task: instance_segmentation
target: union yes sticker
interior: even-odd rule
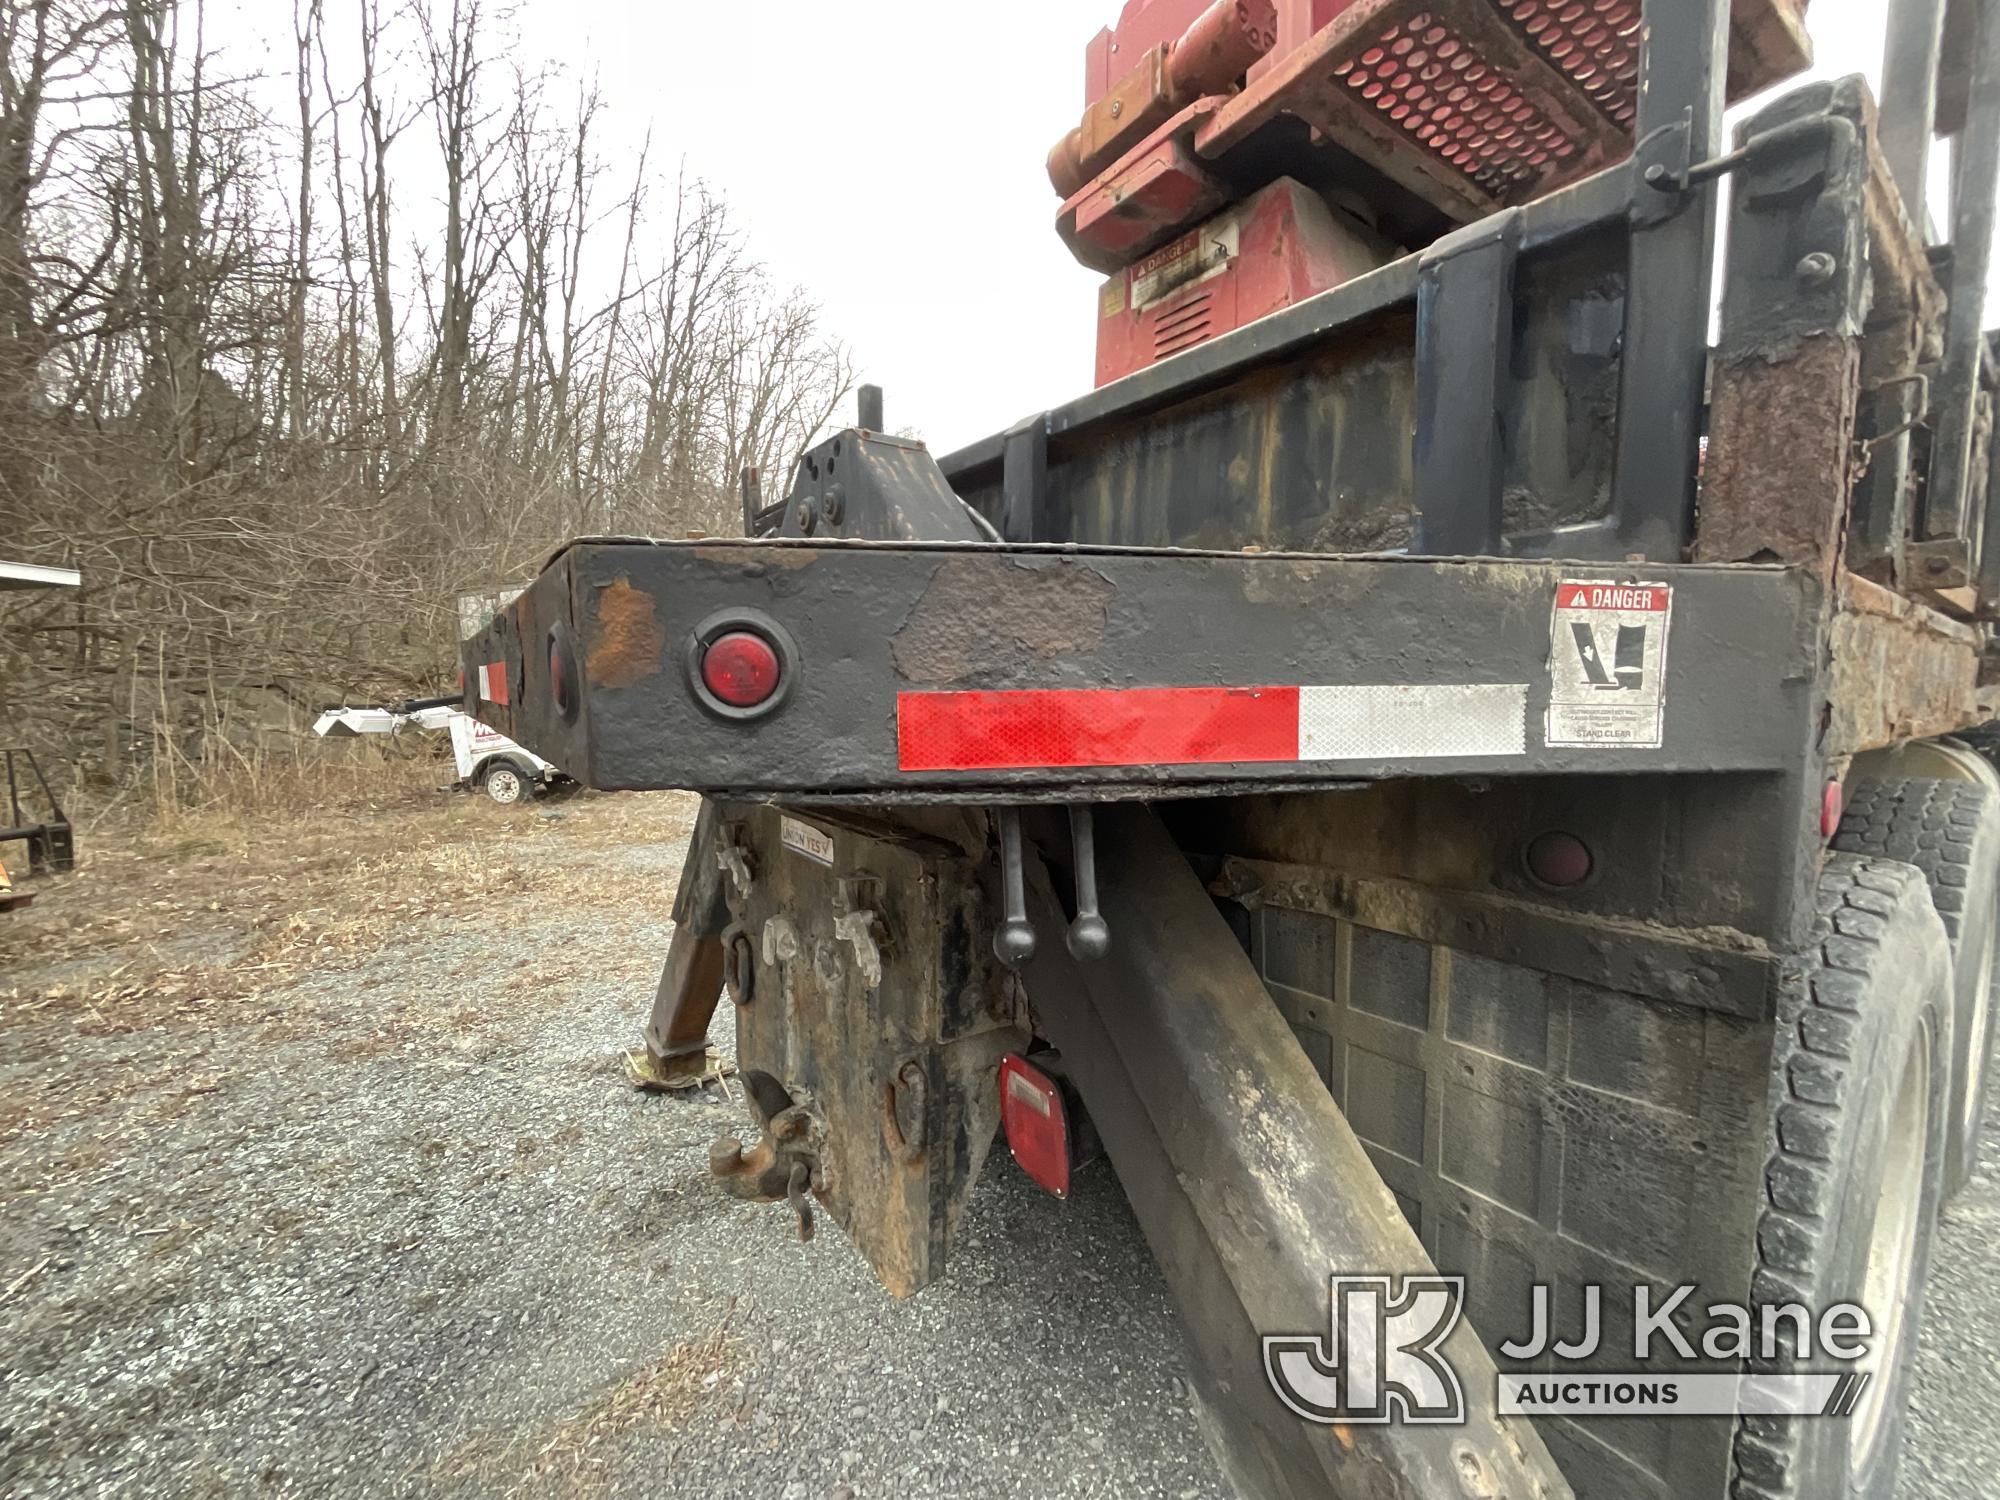
[[[1659,748],[1663,741],[1664,693],[1672,589],[1668,584],[1561,581],[1557,587],[1553,615],[1551,655],[1551,697],[1546,720],[1546,744],[1551,747]]]

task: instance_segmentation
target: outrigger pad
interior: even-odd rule
[[[719,1049],[710,1044],[704,1051],[687,1053],[668,1058],[658,1058],[645,1048],[629,1050],[623,1055],[626,1074],[633,1087],[648,1092],[683,1092],[700,1088],[713,1081],[717,1082],[736,1073],[735,1065],[722,1058]]]

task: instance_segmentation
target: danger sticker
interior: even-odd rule
[[[813,826],[788,816],[781,816],[781,840],[786,847],[821,865],[832,866],[834,854],[834,843],[831,835]]]
[[[1142,311],[1176,291],[1222,273],[1240,255],[1242,226],[1236,216],[1229,216],[1185,236],[1132,266],[1127,273],[1130,290],[1130,306],[1134,312]]]
[[[1558,584],[1553,613],[1551,657],[1551,698],[1546,720],[1546,743],[1551,747],[1659,748],[1663,742],[1665,668],[1671,610],[1671,587],[1665,584],[1564,581]]]

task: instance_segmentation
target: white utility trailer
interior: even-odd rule
[[[448,732],[453,749],[458,787],[483,790],[490,799],[502,805],[515,805],[536,790],[549,791],[575,785],[571,778],[555,766],[461,710],[457,699],[412,701],[398,708],[327,708],[315,723],[313,732],[320,737],[399,733],[408,728]]]

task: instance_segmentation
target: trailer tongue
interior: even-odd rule
[[[2000,864],[2000,779],[1948,736],[1991,719],[1979,672],[1996,593],[1993,355],[1977,332],[1992,184],[1961,182],[1949,298],[1878,139],[1907,155],[1944,118],[1929,70],[1943,8],[1898,3],[1890,75],[1923,83],[1878,112],[1857,80],[1799,90],[1721,141],[1725,77],[1748,88],[1801,62],[1798,10],[1783,0],[1197,5],[1150,0],[1092,48],[1091,112],[1052,157],[1072,249],[1107,270],[1099,367],[1126,377],[943,460],[881,431],[880,401],[805,456],[778,504],[746,488],[744,540],[578,540],[466,650],[467,709],[594,787],[703,793],[647,1046],[663,1071],[700,1052],[727,993],[756,1137],[718,1142],[710,1167],[727,1191],[833,1217],[898,1296],[948,1275],[956,1227],[1003,1118],[1021,1163],[1053,1192],[1100,1139],[1180,1303],[1218,1453],[1251,1494],[1422,1497],[1888,1496],[1930,1223],[1979,1120]],[[1737,1378],[1807,1379],[1812,1350],[1646,1342],[1648,1297],[1686,1287],[1708,1304],[1877,1302],[1881,1338],[1816,1419],[1735,1396]],[[1509,1414],[1502,1377],[1573,1370],[1722,1380],[1712,1415]],[[1978,7],[1965,48],[1964,160],[2000,159],[2000,18]],[[1706,342],[1719,181],[1734,179],[1720,345]],[[1250,283],[1279,262],[1312,271],[1271,300]],[[1242,210],[1206,260],[1170,248]],[[1258,218],[1276,185],[1293,211],[1279,233]]]

